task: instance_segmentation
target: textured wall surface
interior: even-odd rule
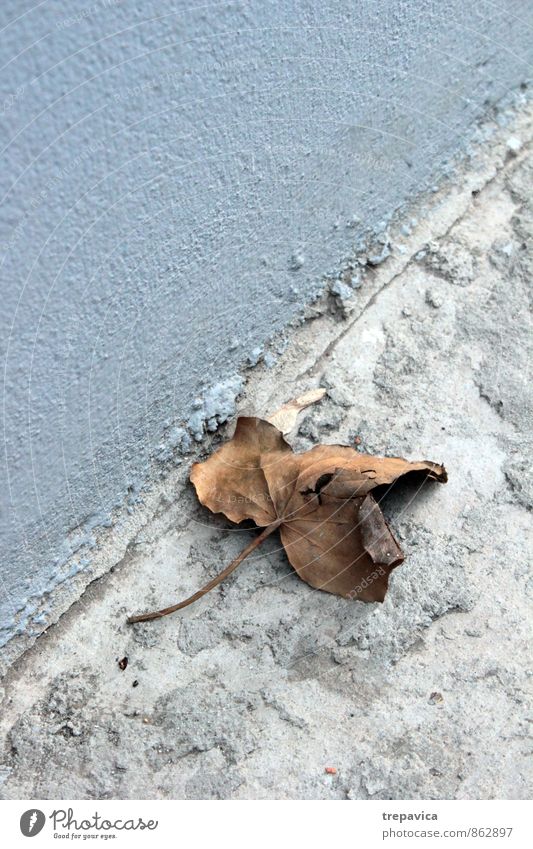
[[[527,0],[493,2],[364,2],[360,0],[204,3],[162,0],[137,4],[124,0],[59,0],[37,4],[24,0],[3,0],[1,7],[1,182],[2,346],[4,365],[3,437],[6,483],[2,488],[1,639],[43,624],[41,601],[75,573],[90,568],[92,529],[111,518],[112,508],[134,498],[149,475],[150,460],[187,446],[187,431],[200,437],[204,419],[210,429],[229,415],[239,386],[238,369],[318,291],[325,276],[358,251],[365,228],[382,230],[389,214],[438,179],[473,127],[505,95],[527,81],[532,10]],[[82,552],[76,565],[63,566],[76,549]]]

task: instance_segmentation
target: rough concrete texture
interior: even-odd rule
[[[4,369],[3,452],[7,484],[0,492],[3,526],[0,547],[0,646],[16,635],[36,633],[95,579],[98,532],[132,504],[170,442],[199,437],[232,414],[242,365],[257,362],[270,335],[285,326],[324,284],[324,275],[364,249],[366,236],[385,229],[391,213],[446,177],[493,109],[530,83],[532,8],[529,0],[400,0],[283,0],[142,0],[53,0],[2,0],[0,7],[0,194],[0,248],[3,286],[0,332]],[[390,249],[378,243],[370,256],[379,262]]]
[[[421,224],[405,227],[392,256],[376,268],[361,269],[361,286],[344,300],[340,289],[320,303],[276,365],[250,380],[239,410],[264,414],[309,387],[326,386],[328,397],[302,416],[293,444],[304,449],[319,441],[357,443],[363,451],[443,460],[449,471],[449,484],[394,488],[383,506],[406,551],[406,562],[395,570],[385,603],[364,605],[312,590],[294,575],[276,539],[271,537],[230,579],[195,605],[162,621],[127,627],[126,614],[163,605],[190,593],[221,569],[255,534],[200,509],[186,478],[186,465],[168,474],[152,492],[159,506],[111,572],[92,584],[79,601],[6,674],[2,707],[2,798],[282,798],[287,799],[526,798],[531,790],[531,693],[527,672],[530,657],[528,607],[532,587],[526,564],[531,550],[531,470],[524,460],[531,448],[530,364],[532,335],[530,311],[533,161],[528,157],[531,129],[527,115],[517,127],[521,137],[495,144],[477,170],[465,172],[460,183],[426,202],[415,214]],[[213,447],[231,431],[212,436]]]

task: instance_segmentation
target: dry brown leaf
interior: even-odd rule
[[[420,472],[430,479],[446,483],[447,475],[443,466],[428,461],[410,462],[400,458],[384,458],[361,454],[347,446],[323,445],[301,454],[294,453],[280,431],[273,424],[255,417],[240,417],[233,438],[204,462],[193,464],[191,479],[201,503],[215,513],[223,513],[236,524],[250,518],[263,530],[229,566],[203,588],[188,599],[161,611],[130,618],[130,622],[157,618],[192,603],[222,581],[268,536],[279,528],[282,542],[290,562],[300,577],[313,587],[348,598],[369,601],[384,601],[391,570],[403,561],[403,554],[371,492],[376,486],[389,485],[406,474]]]
[[[285,435],[291,432],[295,425],[298,416],[300,412],[309,406],[321,400],[326,393],[326,388],[316,388],[306,392],[297,398],[290,401],[285,404],[273,414],[266,419],[277,428]]]

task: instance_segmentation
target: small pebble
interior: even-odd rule
[[[263,349],[260,347],[255,347],[250,353],[248,357],[248,361],[251,366],[257,365],[262,357],[263,353]]]
[[[348,300],[353,296],[353,290],[349,286],[342,282],[337,280],[331,284],[331,292],[334,296],[338,297],[341,301]]]
[[[443,300],[431,290],[427,289],[425,299],[426,303],[436,309],[440,308],[443,304]]]
[[[389,245],[385,244],[379,254],[373,254],[368,257],[368,264],[374,267],[379,265],[385,261],[389,257],[391,253]]]
[[[522,148],[522,143],[520,139],[516,136],[512,136],[507,139],[506,145],[508,150],[511,154],[516,156]]]

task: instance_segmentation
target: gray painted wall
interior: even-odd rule
[[[401,0],[203,2],[106,0],[3,0],[1,7],[1,165],[2,354],[5,362],[4,439],[7,482],[2,488],[1,643],[18,630],[42,626],[41,599],[68,577],[62,564],[115,506],[136,493],[155,454],[182,445],[184,431],[171,429],[188,421],[198,434],[203,417],[213,426],[231,413],[239,366],[319,290],[323,276],[355,251],[365,227],[380,229],[385,216],[436,180],[475,122],[502,96],[528,79],[533,9],[527,0],[492,2]],[[90,547],[84,546],[74,571],[90,564]]]

